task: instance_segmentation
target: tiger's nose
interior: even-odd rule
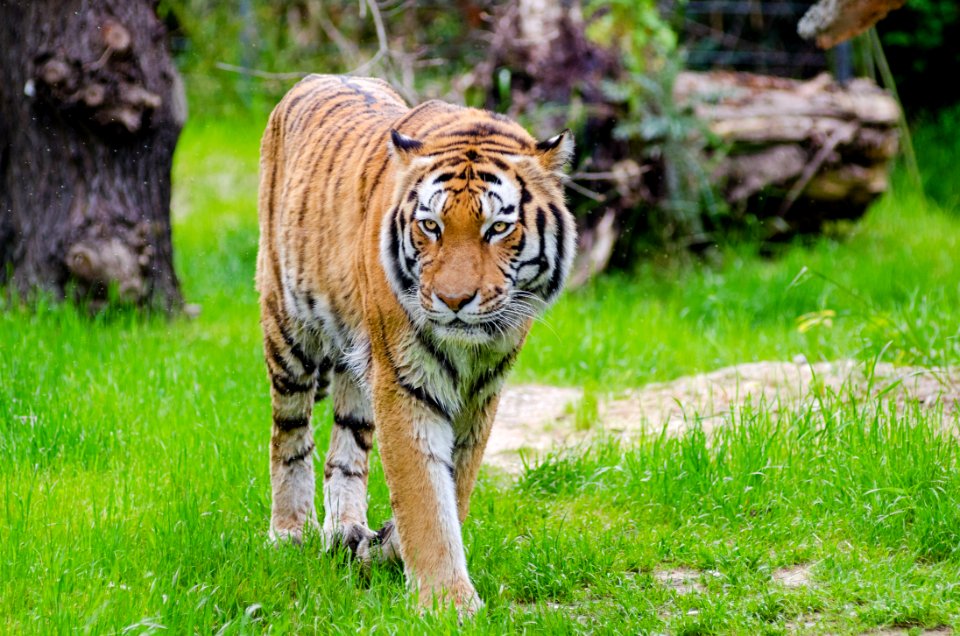
[[[453,311],[457,312],[474,299],[478,295],[478,290],[473,291],[475,292],[456,295],[450,294],[450,295],[434,292],[437,298],[447,307]]]

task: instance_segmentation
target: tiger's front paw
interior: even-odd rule
[[[439,607],[453,605],[461,621],[474,615],[485,606],[473,587],[472,583],[468,580],[455,580],[442,585],[437,585],[427,594],[421,593],[420,602],[424,610],[434,609]]]
[[[454,604],[458,615],[461,621],[465,619],[473,616],[484,607],[484,604],[476,592],[471,589],[469,593],[459,598],[455,599]]]
[[[365,564],[394,562],[400,560],[399,541],[394,522],[391,520],[386,522],[382,528],[371,537],[361,543],[356,554]]]
[[[328,552],[333,552],[342,549],[350,550],[351,556],[363,558],[360,552],[362,545],[368,544],[371,539],[378,535],[363,524],[349,524],[330,530],[324,530],[325,545]]]
[[[279,519],[273,518],[271,522],[268,536],[270,545],[278,546],[287,544],[296,545],[302,545],[304,537],[305,531],[309,529],[315,531],[318,529],[315,521],[308,520],[305,524],[296,520],[285,522]]]
[[[270,544],[277,546],[288,544],[297,545],[301,545],[303,540],[303,532],[295,530],[278,530],[274,528],[271,528],[268,536]]]

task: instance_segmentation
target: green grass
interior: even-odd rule
[[[0,314],[0,633],[308,633],[440,633],[460,631],[453,615],[421,617],[404,590],[402,574],[396,568],[376,568],[368,575],[345,559],[321,555],[314,540],[301,549],[267,547],[269,403],[252,280],[256,247],[255,199],[258,123],[206,123],[187,128],[177,155],[175,209],[177,264],[187,299],[202,306],[199,318],[168,321],[118,311],[90,320],[69,307],[8,308]],[[529,467],[517,481],[485,471],[464,529],[472,574],[488,608],[461,630],[468,633],[785,633],[793,625],[818,622],[811,632],[860,633],[882,624],[913,628],[960,624],[960,457],[957,418],[934,411],[824,396],[810,408],[780,413],[764,403],[747,407],[711,440],[697,430],[677,439],[653,437],[624,448],[611,441]],[[535,327],[513,380],[588,386],[590,396],[747,360],[850,357],[929,365],[957,364],[960,317],[959,214],[944,197],[928,203],[900,186],[840,237],[789,246],[777,259],[761,259],[748,245],[725,251],[711,265],[654,263],[569,294]],[[657,582],[654,571],[680,567],[699,570],[702,591],[682,595]],[[371,475],[371,524],[389,517],[388,493],[376,460]],[[772,572],[798,563],[811,567],[813,586],[791,589],[773,581]],[[317,411],[319,448],[328,434],[329,406]],[[930,170],[945,170],[959,155],[942,155]],[[596,404],[579,408],[585,427]]]

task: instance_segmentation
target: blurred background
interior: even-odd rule
[[[229,8],[214,2],[165,0],[160,5],[195,116],[262,116],[303,72],[357,72],[385,77],[412,103],[438,98],[509,113],[543,137],[569,126],[578,138],[578,154],[569,193],[580,220],[585,254],[578,265],[578,282],[597,269],[631,267],[639,256],[676,248],[702,252],[739,237],[762,241],[772,247],[799,234],[823,232],[832,220],[860,218],[877,195],[887,190],[886,176],[899,149],[905,150],[908,167],[936,200],[951,203],[946,181],[930,166],[920,178],[906,132],[888,104],[866,81],[887,89],[914,128],[955,116],[960,84],[949,80],[960,63],[960,9],[949,3],[913,1],[879,22],[875,28],[825,51],[797,35],[797,24],[812,2],[702,1],[491,1],[403,2],[330,1],[263,2],[244,0]],[[776,83],[771,78],[810,81],[827,72],[835,84]],[[854,132],[836,131],[837,122],[852,120],[862,129]],[[755,166],[773,162],[780,168],[759,176]],[[760,76],[733,78],[715,71],[742,71]],[[842,103],[855,96],[873,114]],[[753,109],[753,119],[744,127],[745,111]],[[817,152],[833,144],[816,166]]]
[[[810,22],[812,40],[796,35],[813,2],[742,0],[233,0],[0,0],[0,630],[12,633],[683,633],[947,633],[960,624],[960,381],[960,9],[954,1],[838,0],[832,6],[896,8],[871,28],[833,14]],[[366,74],[387,79],[412,105],[434,97],[509,114],[543,139],[569,126],[578,142],[566,189],[582,238],[571,286],[532,329],[507,388],[526,397],[524,437],[494,431],[493,440],[547,455],[513,453],[510,468],[485,467],[464,529],[472,574],[488,609],[473,625],[424,617],[408,603],[401,572],[318,557],[320,546],[279,552],[268,547],[270,403],[255,291],[259,141],[272,107],[298,79],[311,72]],[[370,471],[370,526],[390,518],[389,496],[375,452]],[[321,401],[313,413],[317,448],[326,448],[332,408]]]
[[[269,110],[296,81],[311,72],[371,75],[389,80],[412,105],[433,98],[499,111],[519,120],[541,139],[570,127],[578,144],[567,186],[570,204],[578,219],[581,244],[571,286],[578,287],[603,271],[629,271],[651,259],[715,258],[726,245],[749,244],[771,256],[793,242],[820,235],[843,235],[899,177],[917,194],[949,208],[957,204],[946,154],[957,148],[949,131],[958,118],[959,83],[953,81],[960,58],[960,10],[952,4],[914,0],[870,26],[901,0],[832,3],[842,10],[802,38],[797,29],[814,2],[734,0],[458,0],[418,2],[407,0],[241,0],[227,4],[203,0],[172,0],[124,5],[102,0],[74,11],[81,19],[44,28],[44,3],[8,3],[6,84],[24,87],[24,96],[7,90],[0,122],[12,140],[7,155],[32,154],[29,171],[12,162],[4,167],[6,215],[0,215],[0,262],[21,295],[39,287],[60,296],[74,283],[81,297],[102,301],[113,284],[128,301],[176,308],[181,302],[170,238],[168,167],[182,127],[187,129],[177,154],[180,166],[202,153],[211,161],[250,160]],[[87,194],[73,203],[55,188],[40,188],[37,195],[53,211],[34,223],[27,218],[34,195],[28,176],[40,166],[41,171]],[[142,164],[161,176],[146,194],[136,187],[107,188],[84,179],[89,167],[114,165],[118,184],[135,183]],[[173,189],[173,215],[204,208],[193,169]],[[250,197],[254,174],[210,165],[203,179],[242,180]],[[843,25],[862,7],[876,14],[851,29]],[[217,146],[217,134],[246,149]],[[43,228],[44,238],[23,239]]]

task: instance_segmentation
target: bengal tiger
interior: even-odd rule
[[[515,360],[533,320],[561,291],[575,252],[575,226],[563,199],[562,172],[574,149],[569,130],[539,143],[519,125],[502,115],[432,100],[412,109],[384,80],[311,74],[291,89],[271,114],[261,144],[259,207],[260,236],[256,278],[272,404],[270,467],[272,492],[271,539],[301,541],[306,527],[317,527],[311,414],[314,403],[332,393],[333,426],[323,472],[323,543],[329,550],[343,545],[364,561],[402,558],[407,580],[424,605],[453,603],[466,614],[482,605],[468,574],[461,531],[506,374]],[[376,437],[395,519],[374,532],[367,525],[368,455]]]

